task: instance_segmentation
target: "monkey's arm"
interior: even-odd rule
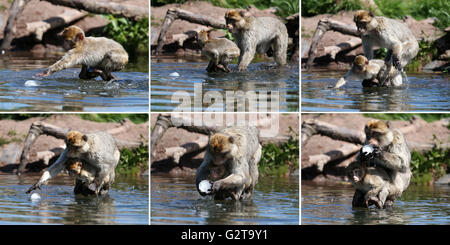
[[[369,60],[373,59],[373,45],[371,41],[369,36],[363,36],[362,39],[363,46],[363,50],[364,54],[367,58]]]
[[[54,64],[49,67],[42,73],[37,74],[37,76],[47,76],[64,69],[75,66],[81,64],[80,54],[76,53],[75,49],[71,49],[73,50],[69,50],[67,54],[66,54],[59,60]]]
[[[375,164],[380,165],[385,168],[401,172],[406,172],[408,168],[407,165],[408,165],[407,161],[404,157],[399,155],[399,154],[387,152],[382,152],[379,156],[374,159]]]
[[[67,154],[68,150],[67,149],[62,152],[62,153],[55,163],[50,166],[43,174],[37,183],[35,184],[27,190],[27,194],[36,189],[40,189],[40,188],[45,182],[54,177],[59,173],[65,168],[65,163],[68,159]]]
[[[241,187],[245,185],[245,177],[243,176],[249,176],[248,169],[243,168],[242,166],[248,166],[248,164],[244,162],[246,160],[242,159],[233,164],[235,165],[235,166],[230,175],[223,179],[214,182],[212,188],[213,192],[216,192],[223,189],[233,189]]]

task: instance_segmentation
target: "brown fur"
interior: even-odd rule
[[[210,139],[210,144],[211,150],[218,153],[222,153],[226,152],[230,150],[230,147],[233,142],[233,140],[232,136],[229,136],[222,134],[217,133],[217,134],[212,135]]]
[[[378,120],[370,120],[366,125],[367,130],[383,133],[388,131],[388,123],[387,125],[384,121]]]
[[[66,139],[66,143],[70,145],[78,147],[83,145],[86,140],[87,140],[85,134],[84,136],[81,132],[75,131],[71,131],[67,134]]]

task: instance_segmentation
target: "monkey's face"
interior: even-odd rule
[[[357,55],[355,59],[353,64],[356,69],[356,72],[361,73],[365,72],[368,64],[370,64],[369,63],[368,59],[364,56],[360,55]]]
[[[366,135],[366,142],[369,144],[376,146],[382,147],[390,143],[391,139],[392,132],[390,130],[388,126],[384,121],[378,120],[370,120],[366,125],[364,130]]]
[[[75,147],[81,147],[85,144],[87,140],[87,136],[77,131],[72,131],[68,133],[66,137],[66,143],[68,146]]]
[[[70,49],[74,47],[77,42],[84,40],[84,31],[80,28],[76,26],[69,26],[63,30],[62,34],[61,34],[64,40],[64,48],[66,49]]]
[[[211,154],[214,159],[214,163],[217,165],[222,165],[226,163],[227,161],[233,157],[234,141],[233,137],[225,134],[218,133],[211,136],[209,146],[209,150]]]
[[[371,31],[373,29],[370,23],[371,23],[374,17],[375,17],[373,13],[365,10],[360,10],[356,12],[354,16],[354,21],[356,24],[358,31],[358,32],[360,35],[364,35],[367,31]]]
[[[78,175],[81,173],[82,167],[82,163],[79,161],[74,160],[72,161],[69,160],[66,166],[66,168],[71,176]]]
[[[230,10],[226,13],[225,17],[227,28],[231,33],[238,31],[239,29],[243,29],[246,23],[245,16],[244,18],[244,13],[240,12],[236,10]]]
[[[201,43],[204,43],[208,41],[209,39],[209,33],[205,30],[201,30],[197,35],[197,41]]]

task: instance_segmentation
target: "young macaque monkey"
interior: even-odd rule
[[[101,194],[105,186],[109,187],[115,179],[115,170],[120,158],[120,153],[113,137],[109,134],[105,132],[98,132],[87,134],[83,134],[77,131],[70,131],[66,137],[66,148],[55,162],[43,174],[37,183],[30,187],[27,193],[39,188],[49,180],[54,177],[66,167],[66,162],[70,159],[76,159],[81,162],[83,166],[81,170],[90,166],[96,170],[88,170],[89,173],[95,173],[95,177],[93,181],[90,181],[89,188],[91,190],[97,195]]]
[[[197,39],[198,43],[202,46],[202,54],[206,56],[210,59],[208,66],[206,69],[209,72],[218,72],[216,71],[230,72],[230,69],[228,67],[229,63],[235,58],[239,57],[240,51],[234,42],[225,38],[220,38],[210,39],[210,31],[202,30],[197,34]]]
[[[74,190],[75,194],[92,195],[96,193],[89,189],[89,185],[94,181],[97,173],[97,169],[89,164],[84,163],[80,160],[71,158],[65,163],[66,169],[69,173],[70,176],[76,177],[76,184]],[[110,176],[108,175],[105,180],[105,184],[100,191],[100,195],[104,195],[104,194],[108,193],[110,184]]]
[[[360,192],[364,193],[364,203],[367,208],[372,204],[375,204],[377,208],[383,208],[386,200],[390,192],[390,180],[389,176],[385,170],[381,168],[369,167],[367,166],[367,162],[359,161],[353,161],[347,168],[347,175],[355,189]]]
[[[344,85],[347,80],[355,79],[362,80],[363,87],[368,87],[372,86],[385,87],[400,86],[402,83],[402,79],[401,75],[394,67],[390,66],[386,66],[383,60],[376,59],[368,60],[364,55],[357,55],[355,59],[351,68],[344,76],[339,79],[334,88],[338,88]]]
[[[102,37],[85,37],[84,31],[77,26],[73,26],[66,27],[62,33],[65,41],[65,46],[72,48],[58,61],[49,67],[42,73],[36,74],[38,76],[47,76],[59,71],[65,69],[79,65],[82,65],[81,71],[79,75],[79,79],[91,79],[100,76],[105,81],[109,81],[117,78],[110,73],[113,72],[122,70],[128,62],[128,54],[122,46],[122,45],[113,40]]]
[[[254,188],[258,180],[259,173],[257,165],[260,160],[262,151],[258,138],[259,133],[257,127],[230,127],[224,129],[210,137],[208,147],[203,161],[196,174],[196,185],[197,189],[201,195],[214,195],[214,199],[221,200],[229,197],[234,200],[247,199],[251,197]]]
[[[376,16],[371,12],[364,10],[360,10],[355,13],[354,18],[358,31],[362,39],[362,43],[364,51],[364,54],[370,61],[373,57],[373,47],[376,46],[388,49],[385,59],[386,64],[391,65],[393,64],[396,69],[403,72],[403,67],[411,61],[417,54],[419,50],[419,46],[417,40],[411,30],[404,24],[398,21],[384,17]]]
[[[275,60],[279,66],[284,66],[286,63],[286,55],[288,44],[288,35],[286,26],[279,19],[271,17],[256,17],[250,16],[247,11],[230,10],[226,12],[225,18],[228,30],[232,33],[236,43],[240,50],[240,54],[238,67],[239,71],[245,70],[254,57],[255,53],[264,54],[268,52],[274,56]]]

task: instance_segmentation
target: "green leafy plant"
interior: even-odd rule
[[[86,120],[98,122],[119,122],[126,118],[137,124],[145,122],[149,121],[148,120],[148,114],[106,114],[100,113],[102,114],[79,114],[80,117],[84,120]]]
[[[299,154],[299,141],[297,137],[295,138],[291,138],[284,144],[280,146],[270,143],[264,146],[262,150],[262,155],[261,160],[258,165],[260,174],[263,175],[271,175],[282,176],[286,175],[295,170],[298,169],[299,165],[298,152]]]
[[[137,175],[148,169],[149,165],[148,166],[149,154],[149,149],[148,145],[143,145],[139,147],[134,149],[129,149],[125,148],[120,151],[121,155],[120,156],[120,160],[118,165],[116,168],[116,173],[124,175]]]
[[[127,51],[131,56],[133,56],[139,53],[148,53],[149,41],[149,22],[148,18],[143,18],[138,21],[131,20],[123,17],[116,17],[112,15],[107,15],[106,17],[109,22],[105,27],[103,31],[103,35],[113,39],[121,44]]]
[[[434,148],[428,152],[423,154],[416,152],[412,152],[411,163],[411,170],[413,174],[411,182],[421,185],[428,185],[446,173],[446,171],[448,172],[450,165],[450,151],[447,149]]]

